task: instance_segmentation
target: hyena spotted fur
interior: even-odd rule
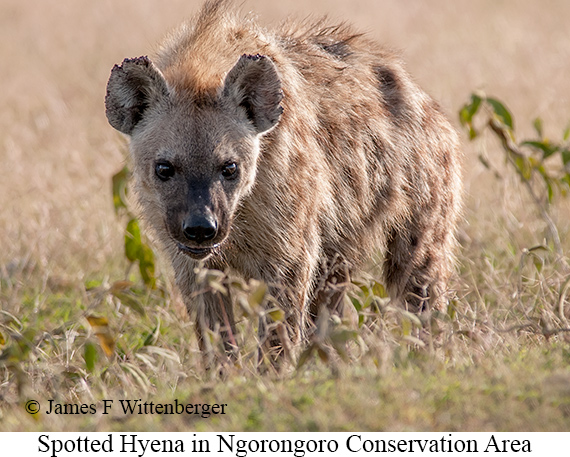
[[[242,17],[228,1],[209,1],[192,22],[186,23],[166,40],[154,58],[127,59],[113,68],[107,87],[106,112],[111,126],[129,136],[135,186],[143,217],[171,260],[177,284],[189,311],[195,316],[202,348],[206,330],[219,330],[229,351],[233,347],[235,331],[231,296],[201,292],[195,276],[199,265],[265,281],[287,315],[292,335],[301,341],[321,308],[340,313],[343,295],[352,275],[378,249],[384,250],[383,280],[393,302],[415,312],[444,306],[454,258],[454,234],[460,209],[462,185],[457,135],[437,104],[411,80],[397,56],[345,25],[331,26],[324,20],[311,23],[286,23],[272,31],[260,27],[251,19]],[[264,332],[260,323],[261,335],[276,349],[279,345],[278,332]]]

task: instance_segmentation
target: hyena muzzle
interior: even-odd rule
[[[294,335],[301,339],[321,308],[340,313],[344,293],[352,275],[378,248],[384,252],[383,280],[393,301],[414,311],[444,307],[453,267],[454,235],[461,203],[460,155],[456,133],[436,103],[413,82],[396,56],[346,26],[329,26],[324,20],[309,24],[287,23],[274,30],[262,29],[252,19],[240,17],[226,1],[208,1],[196,18],[172,34],[153,58],[126,59],[112,70],[107,89],[106,112],[111,126],[130,137],[134,184],[143,218],[172,261],[176,280],[188,310],[196,316],[199,336],[209,329],[219,329],[228,349],[234,344],[235,329],[231,296],[206,292],[199,295],[195,269],[199,265],[265,281],[285,312]],[[273,331],[260,332],[276,348],[279,340]]]

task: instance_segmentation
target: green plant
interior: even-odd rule
[[[128,179],[129,181],[130,172],[127,165],[112,177],[113,198],[114,208],[117,215],[128,219],[125,230],[125,243],[124,241],[125,255],[130,263],[130,268],[134,263],[138,263],[139,271],[142,278],[146,286],[154,289],[156,287],[155,264],[155,256],[153,251],[141,235],[140,227],[138,220],[129,209],[127,199]]]
[[[513,117],[508,108],[501,102],[494,98],[472,94],[471,100],[462,107],[459,113],[461,124],[468,129],[470,140],[478,138],[485,129],[489,129],[501,142],[507,163],[515,170],[547,225],[556,252],[561,259],[563,252],[559,234],[550,212],[550,207],[556,195],[567,195],[570,189],[570,126],[565,130],[559,143],[551,141],[544,135],[543,124],[540,118],[535,119],[533,124],[537,137],[533,139],[518,142],[516,138]],[[482,156],[478,157],[487,168],[491,168],[491,164]],[[476,117],[482,118],[482,123],[476,127]]]

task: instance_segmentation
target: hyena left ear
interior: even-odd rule
[[[226,76],[223,89],[222,96],[239,109],[243,109],[247,117],[258,133],[266,132],[277,124],[283,111],[280,103],[283,97],[280,79],[274,64],[267,56],[258,55],[242,55],[235,65]]]
[[[111,126],[125,134],[131,135],[135,127],[143,118],[147,109],[167,99],[169,92],[166,82],[162,74],[152,63],[149,58],[144,56],[133,59],[125,59],[121,65],[115,65],[111,72],[107,87],[107,94],[105,99],[106,115]]]

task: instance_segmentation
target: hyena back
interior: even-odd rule
[[[106,111],[110,125],[131,137],[130,147],[134,162],[135,188],[144,218],[171,259],[177,283],[189,311],[196,314],[199,334],[208,329],[220,329],[228,348],[236,341],[231,297],[197,292],[196,265],[237,272],[245,278],[263,279],[282,306],[296,335],[302,338],[308,322],[324,307],[339,313],[343,294],[350,277],[377,249],[384,249],[384,280],[392,300],[414,311],[443,306],[453,265],[454,233],[460,207],[461,184],[458,141],[455,132],[436,104],[411,79],[396,56],[345,26],[331,27],[323,21],[311,24],[287,24],[271,32],[259,27],[250,19],[240,18],[225,1],[207,2],[198,16],[167,39],[152,62],[147,57],[128,59],[113,68],[107,88]]]

